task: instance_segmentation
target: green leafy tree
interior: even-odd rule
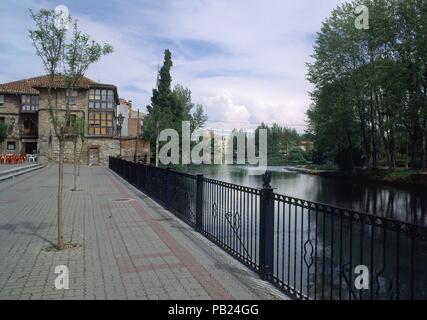
[[[257,127],[255,131],[255,142],[256,150],[258,150],[259,146],[258,138],[260,129],[264,129],[267,130],[267,142],[268,140],[267,151],[268,163],[271,165],[281,164],[284,163],[290,150],[299,144],[301,139],[299,135],[295,129],[288,128],[285,126],[281,126],[275,123],[270,126],[264,123],[263,123]]]
[[[113,52],[112,46],[108,44],[100,44],[90,40],[89,35],[82,33],[78,28],[77,21],[74,21],[72,38],[70,42],[65,45],[64,64],[64,78],[67,92],[70,93],[75,90],[79,82],[86,72],[90,65],[100,60],[102,56],[107,55]],[[77,143],[80,138],[85,135],[85,121],[84,117],[78,117],[71,123],[70,130],[68,133],[68,138],[73,141],[74,151],[74,169],[73,176],[74,186],[72,190],[77,191],[77,169],[80,158],[77,152]],[[66,99],[66,123],[70,123],[71,110],[70,109],[70,99]]]
[[[315,86],[312,96],[313,103],[307,113],[309,121],[308,133],[313,134],[316,150],[330,160],[343,159],[353,168],[358,162],[373,168],[386,164],[391,168],[396,166],[396,159],[406,157],[413,167],[419,166],[426,167],[426,120],[427,92],[427,52],[426,48],[427,20],[427,2],[420,0],[356,0],[338,6],[324,22],[316,40],[313,56],[314,62],[308,65],[308,78]],[[368,7],[370,18],[368,30],[357,30],[354,25],[354,10],[360,3]]]
[[[147,106],[147,114],[144,120],[144,138],[150,141],[150,150],[156,150],[156,139],[158,134],[163,128],[167,128],[172,120],[171,107],[171,85],[172,79],[170,73],[171,68],[173,64],[171,58],[171,54],[169,50],[165,50],[163,66],[161,68],[158,75],[157,86],[153,91],[151,100],[151,104]]]
[[[301,148],[297,147],[292,147],[289,151],[287,157],[288,160],[294,162],[304,162],[305,160],[305,154],[303,150]]]
[[[144,138],[150,141],[150,146],[151,150],[156,150],[156,142],[158,134],[161,130],[168,128],[175,129],[181,136],[182,126],[182,121],[190,121],[191,130],[195,130],[201,128],[204,124],[207,118],[203,110],[203,106],[199,104],[196,105],[192,102],[191,91],[187,88],[177,84],[172,91],[171,86],[172,84],[171,69],[173,65],[171,52],[165,49],[163,66],[161,68],[158,75],[157,88],[153,89],[151,104],[147,106],[147,114],[144,119]],[[161,144],[159,141],[159,148],[161,148]]]

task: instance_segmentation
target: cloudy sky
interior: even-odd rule
[[[303,132],[305,125],[305,113],[310,103],[307,92],[313,87],[305,80],[306,72],[305,62],[309,62],[316,33],[320,29],[321,23],[342,0],[208,0],[131,0],[74,0],[70,1],[30,0],[0,0],[0,7],[0,83],[16,80],[43,74],[42,66],[28,38],[27,30],[34,27],[27,9],[54,8],[59,5],[67,6],[72,16],[78,19],[81,29],[95,40],[112,44],[115,52],[90,68],[87,75],[94,80],[117,85],[121,97],[130,100],[143,111],[149,102],[152,88],[155,84],[157,66],[162,63],[164,49],[168,48],[172,51],[174,66],[172,72],[173,84],[179,83],[191,89],[194,101],[202,103],[209,117],[208,127],[215,128],[250,127],[262,121],[284,124]]]

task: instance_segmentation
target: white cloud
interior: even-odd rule
[[[341,0],[318,1],[314,0],[291,1],[219,0],[172,0],[161,2],[143,2],[135,1],[124,6],[120,2],[111,2],[110,6],[117,5],[117,14],[106,15],[91,2],[91,10],[79,10],[78,4],[70,2],[70,13],[79,20],[81,28],[95,40],[112,44],[116,51],[89,69],[88,76],[100,81],[117,84],[120,96],[133,100],[135,105],[144,108],[150,101],[151,91],[155,83],[157,66],[163,59],[163,49],[168,48],[172,49],[174,64],[172,75],[174,84],[179,83],[192,89],[194,101],[203,103],[211,119],[227,119],[229,126],[242,126],[242,122],[277,122],[296,126],[302,132],[304,128],[305,113],[310,103],[307,92],[313,89],[306,79],[306,62],[310,60],[315,33],[320,30],[321,23]],[[16,69],[10,70],[0,77],[0,81],[12,81],[33,71],[39,73],[40,67],[34,68],[37,63],[25,30],[30,22],[26,6],[33,6],[33,0],[28,0],[12,9],[0,11],[1,21],[7,20],[13,33],[0,38],[0,49],[16,46],[17,57],[3,52],[0,57],[7,58],[6,65],[16,65]],[[202,54],[187,40],[215,45],[213,51]],[[48,2],[53,9],[58,3]],[[6,30],[1,22],[1,30]]]

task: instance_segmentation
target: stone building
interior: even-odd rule
[[[122,151],[124,157],[128,159],[134,159],[136,154],[138,160],[145,162],[149,162],[149,153],[143,151],[149,149],[149,143],[141,138],[143,130],[143,123],[144,113],[134,109],[132,105],[132,101],[130,101],[123,99],[119,99],[120,104],[117,109],[116,116],[120,114],[124,116],[123,124],[121,133],[122,135],[122,143],[127,143],[130,145]]]
[[[55,135],[48,106],[48,76],[40,76],[32,78],[0,84],[0,122],[5,122],[8,127],[6,142],[2,144],[0,153],[8,153],[37,154],[40,162],[45,163],[49,160],[57,160],[59,148],[58,140]],[[108,165],[108,156],[117,156],[120,152],[120,142],[117,128],[116,111],[119,101],[117,87],[110,84],[99,83],[85,77],[80,80],[73,92],[67,92],[63,75],[54,76],[51,106],[59,119],[64,119],[66,107],[66,98],[69,102],[72,117],[83,116],[86,124],[86,136],[83,142],[79,141],[77,147],[82,163],[93,165]],[[149,144],[137,137],[129,137],[125,135],[121,142],[122,155],[135,155],[136,140],[139,142],[137,148],[138,156],[149,158]],[[67,141],[65,148],[65,162],[72,162],[74,158],[73,145],[72,141]]]

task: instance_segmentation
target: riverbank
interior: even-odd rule
[[[321,165],[298,165],[300,166],[286,167],[287,170],[308,174],[312,174],[341,179],[351,179],[355,181],[372,182],[398,187],[413,188],[420,188],[427,189],[427,172],[419,170],[399,169],[389,170],[391,169],[358,169],[354,172],[348,171],[342,171],[325,167]]]

